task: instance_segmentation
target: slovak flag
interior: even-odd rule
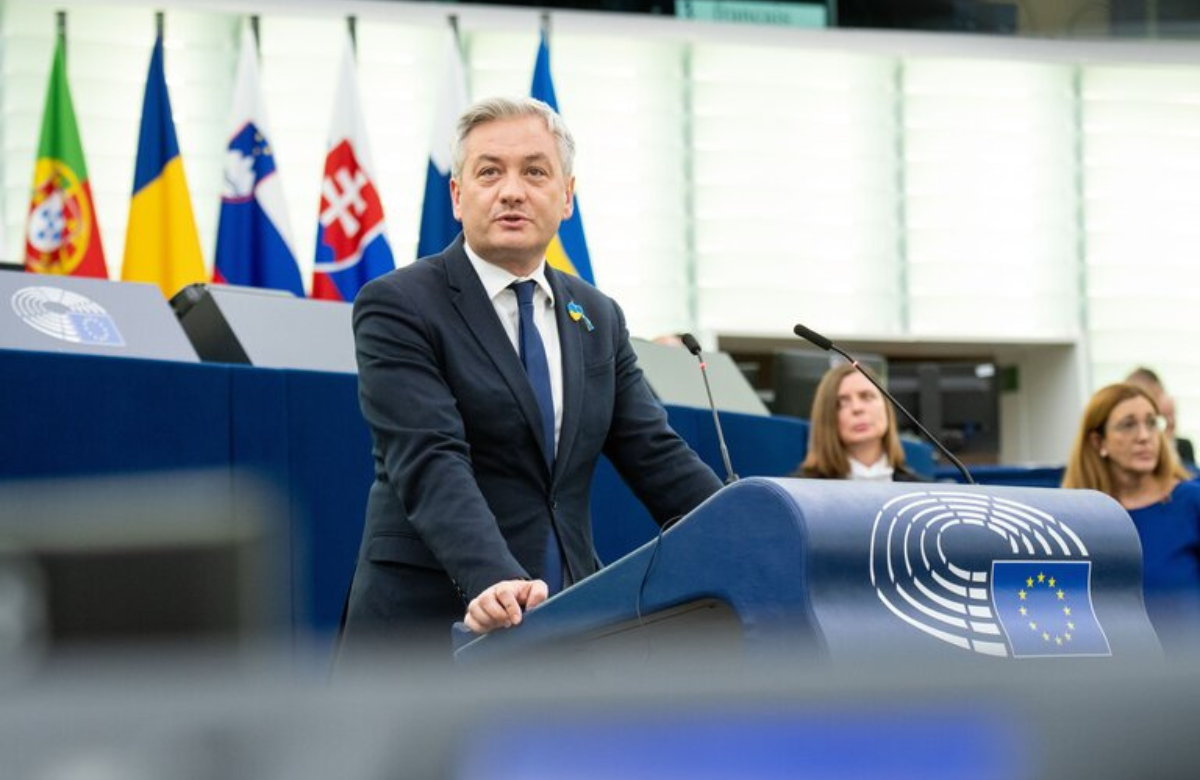
[[[460,225],[454,216],[449,187],[451,175],[451,146],[456,133],[458,118],[468,105],[465,69],[462,61],[457,34],[451,26],[446,39],[446,65],[434,119],[417,254],[418,259],[440,252],[452,242],[460,231]]]
[[[334,111],[322,184],[312,290],[313,298],[352,302],[360,288],[374,278],[394,269],[394,258],[386,237],[382,203],[374,183],[372,163],[358,93],[353,44],[347,31],[346,42],[336,94]]]
[[[293,249],[285,201],[267,132],[265,111],[259,86],[257,52],[252,32],[247,24],[242,31],[241,51],[235,84],[230,139],[227,152],[213,278],[214,282],[284,290],[303,298],[305,292]]]

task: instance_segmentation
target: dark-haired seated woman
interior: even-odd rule
[[[842,364],[831,369],[824,375],[816,390],[811,414],[808,453],[794,476],[815,478],[890,481],[925,481],[907,466],[895,422],[894,411],[882,394],[851,364]]]
[[[1086,406],[1064,476],[1063,488],[1084,488],[1102,491],[1118,501],[1129,513],[1141,542],[1143,561],[1143,583],[1147,612],[1166,649],[1175,649],[1183,644],[1194,650],[1200,633],[1200,485],[1178,464],[1165,434],[1165,422],[1152,396],[1144,389],[1132,384],[1113,384],[1098,390]]]

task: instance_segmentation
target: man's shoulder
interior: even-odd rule
[[[560,293],[567,297],[562,305],[578,304],[582,309],[584,314],[590,317],[594,313],[602,317],[621,310],[617,301],[598,289],[590,283],[577,276],[555,269],[548,268],[547,271],[557,275]]]
[[[592,284],[573,274],[554,268],[547,263],[546,268],[547,274],[556,276],[563,289],[572,298],[594,301],[605,301],[611,303],[615,301],[602,292]]]
[[[400,291],[409,291],[418,297],[428,294],[428,291],[439,286],[445,286],[446,276],[445,264],[446,260],[444,253],[424,258],[395,269],[372,280],[364,285],[357,299],[370,299],[375,296],[384,295],[393,295]]]

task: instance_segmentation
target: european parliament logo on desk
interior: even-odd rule
[[[49,286],[32,286],[19,289],[12,295],[11,302],[14,313],[28,326],[46,335],[72,343],[98,346],[125,347],[126,343],[113,319],[101,305],[87,297],[61,288]]]
[[[1111,656],[1111,648],[1093,609],[1091,589],[1092,562],[1086,544],[1067,524],[1032,506],[994,496],[952,491],[924,491],[897,496],[879,510],[871,533],[870,578],[880,602],[899,620],[935,639],[978,654],[1010,658]],[[954,541],[964,536],[980,540],[975,549],[989,549],[1000,543],[1008,555],[968,557]]]

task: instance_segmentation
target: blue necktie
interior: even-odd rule
[[[510,285],[517,297],[519,314],[519,354],[539,406],[542,431],[542,450],[548,466],[553,469],[555,458],[555,415],[549,368],[545,347],[534,320],[534,310],[533,297],[537,282],[528,280]],[[546,548],[544,579],[547,583],[551,594],[563,589],[563,570],[558,541],[552,526]]]

